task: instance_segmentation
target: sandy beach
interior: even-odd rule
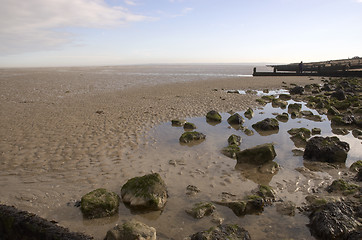
[[[0,170],[0,203],[10,205],[35,213],[71,230],[84,232],[100,239],[104,237],[107,230],[123,220],[133,217],[155,227],[166,239],[181,235],[186,236],[198,229],[209,226],[208,220],[201,220],[197,224],[181,214],[184,210],[167,210],[184,203],[184,190],[187,185],[196,182],[206,199],[212,193],[218,194],[224,191],[231,191],[236,194],[241,194],[254,188],[256,184],[246,183],[244,189],[238,189],[239,175],[227,173],[229,178],[224,185],[212,184],[210,178],[200,178],[188,169],[208,168],[211,172],[218,168],[217,164],[209,163],[199,166],[191,163],[179,170],[167,164],[176,152],[166,153],[158,152],[156,138],[152,133],[151,129],[161,123],[166,123],[175,118],[203,117],[210,109],[222,112],[237,111],[258,107],[255,101],[257,96],[249,94],[231,94],[224,90],[277,89],[285,85],[295,84],[302,85],[321,82],[319,78],[312,80],[307,77],[228,77],[182,82],[166,82],[140,83],[118,79],[109,74],[95,74],[98,68],[45,68],[43,69],[0,69],[0,115],[1,119],[0,134],[1,165]],[[84,194],[99,187],[104,187],[117,193],[122,185],[130,178],[152,172],[159,172],[169,187],[171,199],[164,212],[135,215],[122,205],[118,216],[99,220],[83,220],[80,210],[73,206]],[[184,158],[203,159],[214,157],[212,153],[193,153],[188,149],[183,154]],[[259,229],[249,230],[256,239],[261,239],[269,234],[264,231],[255,236]],[[258,221],[254,215],[248,219],[249,222]],[[227,169],[228,165],[222,165],[219,170]]]

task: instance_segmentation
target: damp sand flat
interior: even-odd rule
[[[119,193],[119,189],[129,178],[154,171],[162,173],[166,183],[176,187],[170,189],[170,196],[179,194],[185,188],[184,184],[174,184],[181,171],[168,164],[169,153],[163,153],[154,149],[155,144],[147,132],[155,125],[176,118],[202,116],[212,109],[222,112],[245,110],[249,107],[256,107],[255,100],[258,96],[250,95],[228,94],[220,89],[248,89],[281,88],[283,82],[304,85],[312,82],[307,77],[279,78],[266,77],[258,78],[242,77],[231,74],[194,76],[185,81],[181,74],[169,84],[167,75],[150,78],[147,74],[125,77],[112,68],[67,68],[45,69],[10,69],[0,70],[0,100],[1,105],[0,148],[1,154],[0,177],[1,203],[11,205],[37,214],[50,220],[54,220],[74,231],[86,232],[100,239],[104,237],[107,230],[122,220],[132,217],[131,212],[121,204],[119,215],[112,218],[89,221],[84,220],[78,208],[72,207],[73,203],[86,193],[98,187],[104,187]],[[189,206],[179,206],[183,201],[170,201],[160,218],[160,213],[133,216],[146,223],[157,228],[168,236],[186,236],[195,231],[193,220],[184,215],[184,210]],[[185,158],[197,159],[206,157],[186,150]],[[210,185],[209,178],[197,183],[200,189],[208,189]],[[225,191],[237,186],[237,179],[231,179],[235,185],[226,184]],[[209,163],[200,161],[200,170],[208,167]],[[209,220],[201,220],[199,225],[210,226]],[[193,182],[191,173],[185,172],[189,175],[187,184]],[[215,194],[220,194],[221,186],[215,190]],[[136,67],[128,71],[139,72]],[[312,83],[319,83],[320,79],[315,79]],[[249,218],[257,221],[257,215]],[[230,163],[230,167],[234,168],[234,163]],[[152,156],[156,151],[158,156]]]

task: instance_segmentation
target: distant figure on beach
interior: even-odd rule
[[[301,74],[303,71],[303,64],[302,60],[299,64],[299,73]]]

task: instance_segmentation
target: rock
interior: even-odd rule
[[[240,153],[240,148],[236,145],[230,145],[226,147],[225,147],[221,150],[222,154],[223,154],[228,157],[232,158],[236,158],[236,155],[239,151]]]
[[[275,99],[276,98],[272,95],[266,95],[261,97],[264,101],[268,102],[272,102],[274,98]]]
[[[342,114],[338,111],[340,110],[338,110],[333,106],[331,106],[328,110],[327,114],[328,113],[330,115],[339,115]]]
[[[305,111],[301,111],[301,114],[304,116],[313,116],[314,115],[311,111],[307,110],[303,110]]]
[[[257,130],[266,131],[279,130],[279,124],[277,120],[272,118],[267,118],[263,120],[256,123],[252,125],[253,128]]]
[[[115,193],[107,190],[103,188],[99,188],[84,195],[81,200],[81,210],[84,217],[92,219],[93,218],[98,218],[110,216],[114,215],[118,213],[119,201],[119,196]]]
[[[333,128],[332,130],[332,134],[333,133],[337,135],[345,135],[349,134],[349,131],[347,129],[341,128]]]
[[[352,235],[360,234],[361,223],[354,217],[355,214],[352,207],[343,202],[337,202],[333,203],[328,203],[323,205],[312,212],[309,217],[310,218],[310,222],[309,226],[313,235],[321,239],[351,239]]]
[[[211,111],[207,113],[206,118],[208,121],[215,122],[220,122],[222,121],[222,117],[221,116],[217,111],[211,110]]]
[[[196,125],[192,123],[186,122],[183,127],[185,131],[186,130],[192,130],[196,129]]]
[[[288,104],[287,102],[280,99],[273,99],[272,101],[272,105],[274,108],[279,107],[283,109],[284,109],[286,108]]]
[[[129,180],[122,186],[121,190],[121,194],[123,202],[127,203],[133,208],[142,208],[150,210],[159,210],[163,208],[167,201],[167,197],[168,197],[166,185],[158,173],[150,174],[140,177],[136,177]]]
[[[202,133],[196,132],[186,132],[182,134],[179,140],[180,143],[189,143],[193,141],[202,140],[204,140],[206,137],[207,136]]]
[[[227,93],[234,93],[239,94],[239,91],[237,90],[228,90]]]
[[[230,201],[226,202],[214,202],[217,204],[228,207],[229,208],[233,211],[236,216],[243,216],[247,213],[245,212],[246,206],[246,201]]]
[[[244,119],[237,113],[234,114],[227,119],[227,122],[231,125],[242,125],[244,123]]]
[[[347,154],[350,148],[348,143],[340,141],[337,137],[316,137],[312,138],[308,141],[303,155],[304,159],[308,159],[312,161],[317,161],[333,163],[338,162],[346,162]]]
[[[260,165],[271,161],[276,157],[276,154],[273,143],[265,143],[267,144],[258,145],[252,148],[246,149],[237,153],[237,163],[248,163],[256,165]]]
[[[234,145],[239,146],[241,144],[242,140],[242,138],[240,136],[233,134],[228,138],[228,144],[230,145]]]
[[[249,128],[244,128],[243,131],[247,136],[251,136],[255,134],[254,133],[253,130],[247,129]]]
[[[344,115],[346,116],[333,116],[331,119],[331,121],[332,125],[339,126],[347,126],[351,125],[355,123],[355,120],[354,116],[348,115]]]
[[[283,122],[287,122],[289,120],[289,116],[288,113],[281,113],[283,114],[278,114],[276,117],[277,120]]]
[[[361,182],[362,180],[362,169],[359,169],[358,173],[356,174],[355,179],[356,181]]]
[[[120,226],[118,225],[112,229],[108,231],[105,240],[156,240],[156,232],[155,228],[147,226],[146,224],[140,222],[135,220],[131,220],[131,221],[126,222]]]
[[[188,185],[186,189],[186,195],[194,195],[200,192],[199,188],[195,187],[197,186],[192,185]]]
[[[278,171],[280,167],[279,166],[276,162],[272,161],[265,163],[259,166],[258,167],[258,172],[262,174],[274,174]]]
[[[288,107],[288,112],[300,112],[302,107],[302,104],[296,103],[292,104],[289,104]]]
[[[220,240],[224,239],[237,240],[251,240],[251,238],[248,232],[244,228],[240,227],[237,225],[227,224],[229,225],[220,225],[216,227],[212,227],[208,230],[196,233],[191,236],[191,240]]]
[[[342,101],[340,100],[345,100],[346,98],[345,92],[343,90],[339,89],[340,90],[337,90],[331,94],[331,97],[336,98],[336,99]]]
[[[256,99],[256,102],[260,104],[261,105],[266,105],[266,101],[262,99]]]
[[[319,128],[313,128],[312,131],[312,135],[316,135],[321,134],[321,129]]]
[[[311,137],[311,131],[309,129],[305,128],[293,128],[287,131],[290,135],[294,136],[293,135],[299,134],[299,133],[303,135],[304,138],[308,138]]]
[[[330,186],[327,188],[328,192],[342,192],[344,196],[345,195],[353,194],[358,190],[358,186],[354,184],[350,184],[346,182],[346,181],[342,179],[337,179],[339,180],[334,180]]]
[[[216,208],[212,203],[206,202],[195,203],[192,209],[186,210],[186,213],[197,219],[200,219],[204,217],[204,216],[208,216],[211,215]]]
[[[296,147],[305,147],[307,142],[307,139],[311,136],[311,132],[309,129],[303,128],[295,128],[288,130],[288,133],[292,135],[290,138],[294,143]]]
[[[352,135],[356,138],[360,138],[358,137],[362,136],[362,131],[358,129],[353,129],[352,131]]]
[[[279,97],[279,99],[286,101],[291,100],[291,96],[288,94],[280,94]]]
[[[357,172],[362,169],[362,160],[360,160],[355,162],[350,166],[349,170],[350,168],[350,171]]]
[[[255,195],[251,195],[247,197],[248,199],[245,208],[245,214],[259,214],[263,212],[264,208],[264,200],[262,197]]]
[[[293,88],[289,90],[290,94],[294,95],[299,94],[303,94],[304,90],[304,88],[300,86],[296,86]]]
[[[272,187],[265,185],[259,185],[258,188],[257,194],[264,199],[264,201],[269,199],[273,201],[274,201],[276,196],[275,192]]]
[[[294,216],[295,214],[296,204],[291,201],[287,201],[285,202],[281,202],[276,204],[276,210],[279,214],[289,216]]]
[[[248,108],[246,112],[244,114],[245,117],[249,119],[251,119],[252,118],[254,114],[253,109],[249,108]]]
[[[176,119],[172,120],[171,121],[172,126],[179,127],[183,126],[186,122],[186,120]]]

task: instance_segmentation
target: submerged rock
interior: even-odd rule
[[[291,201],[284,201],[286,202],[281,202],[276,204],[276,211],[280,214],[282,215],[293,216],[295,215],[296,204]]]
[[[194,123],[186,122],[183,127],[184,127],[184,130],[192,130],[196,129],[196,125]]]
[[[108,231],[105,240],[156,240],[156,232],[155,228],[147,226],[146,224],[140,222],[135,220],[130,220],[132,221],[128,221],[121,225],[118,225],[112,229]]]
[[[234,145],[239,146],[241,144],[242,138],[240,136],[233,134],[228,138],[228,144],[230,145]]]
[[[231,125],[242,125],[244,123],[244,119],[237,113],[234,114],[227,119],[227,122]]]
[[[236,145],[230,145],[228,146],[223,148],[221,151],[225,156],[232,158],[236,158],[236,154],[240,151],[240,148]]]
[[[276,117],[277,120],[283,122],[287,122],[289,120],[289,116],[288,113],[281,113],[283,114],[278,114]]]
[[[362,235],[360,229],[362,225],[355,217],[355,213],[352,207],[343,202],[336,202],[334,203],[327,203],[316,209],[309,215],[310,221],[309,226],[313,235],[321,239],[357,239],[361,239]]]
[[[186,120],[176,119],[172,120],[171,121],[172,126],[178,127],[182,127],[186,122]]]
[[[339,180],[334,180],[330,186],[328,187],[328,191],[331,192],[342,192],[344,196],[345,195],[353,194],[358,190],[358,186],[354,184],[351,184],[342,179],[337,179]]]
[[[287,107],[288,103],[286,101],[279,99],[273,99],[272,102],[272,106],[276,108],[277,107],[281,107],[279,108],[285,109]]]
[[[279,124],[277,120],[273,118],[267,118],[263,120],[256,123],[252,125],[253,128],[257,130],[266,131],[279,130]]]
[[[309,129],[303,128],[295,128],[288,130],[288,133],[292,135],[290,138],[294,143],[296,147],[305,147],[307,142],[307,139],[311,136],[311,132]]]
[[[167,190],[166,186],[164,182],[158,173],[150,174],[140,177],[136,177],[129,180],[122,186],[121,190],[121,194],[123,202],[128,203],[130,207],[137,208],[142,208],[152,210],[159,210],[163,208],[167,201]]]
[[[212,203],[206,202],[195,203],[192,209],[186,210],[186,213],[197,219],[200,219],[204,217],[204,216],[208,216],[212,214],[216,208]]]
[[[237,153],[237,163],[248,163],[256,165],[261,165],[267,162],[269,162],[273,160],[276,156],[276,151],[275,153],[274,145],[271,143],[265,143],[267,144],[258,145],[252,148],[246,149]]]
[[[81,200],[81,210],[84,217],[89,218],[98,218],[110,216],[114,215],[118,213],[119,201],[119,196],[115,193],[107,190],[103,188],[99,188],[84,195]]]
[[[237,225],[228,224],[226,225],[220,225],[216,227],[212,227],[209,229],[205,231],[199,232],[194,234],[189,238],[192,240],[220,240],[224,239],[237,240],[251,240],[251,238],[248,232],[243,228]]]
[[[321,134],[321,129],[319,128],[313,128],[312,131],[312,135],[316,135]]]
[[[318,137],[318,136],[310,139],[307,143],[304,153],[304,158],[313,161],[317,161],[333,163],[338,162],[346,162],[347,154],[350,148],[348,143],[340,141],[338,137]]]
[[[196,132],[186,132],[182,134],[179,140],[179,142],[184,143],[189,143],[193,141],[202,140],[204,140],[206,137],[207,136],[202,133]]]
[[[216,122],[220,122],[222,121],[222,117],[221,116],[217,111],[212,110],[208,112],[206,116],[206,119],[209,121]]]

